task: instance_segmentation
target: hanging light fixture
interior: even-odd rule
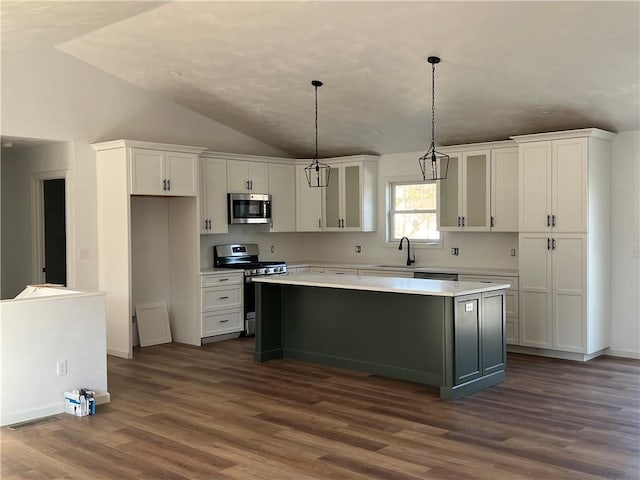
[[[311,83],[315,89],[315,152],[314,159],[311,164],[304,168],[309,187],[325,187],[329,184],[330,171],[330,167],[327,165],[319,162],[318,155],[318,101],[317,92],[318,88],[324,84],[320,81],[314,79]]]
[[[430,56],[426,59],[432,66],[432,119],[431,144],[429,149],[426,154],[419,158],[419,162],[424,180],[439,180],[446,179],[447,175],[449,160],[449,156],[443,153],[436,151],[435,146],[435,65],[440,62],[440,58],[435,56]]]

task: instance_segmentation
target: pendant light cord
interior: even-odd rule
[[[317,93],[318,89],[318,85],[314,85],[315,91],[315,157],[316,165],[318,162],[318,95]]]
[[[435,63],[432,63],[432,140],[431,147],[434,148],[435,132]]]

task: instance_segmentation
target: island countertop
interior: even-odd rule
[[[324,274],[304,273],[295,275],[271,275],[254,277],[253,281],[258,283],[281,284],[341,289],[360,290],[421,295],[455,297],[506,289],[510,288],[510,284],[498,283],[465,282],[422,279],[350,275],[328,276]]]

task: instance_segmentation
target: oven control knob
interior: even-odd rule
[[[257,270],[255,269],[252,269],[248,270],[248,272],[250,275],[254,275],[257,274]]]
[[[284,270],[284,268],[282,267],[278,267],[277,270],[279,272],[283,272]]]

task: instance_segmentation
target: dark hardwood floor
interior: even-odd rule
[[[108,358],[110,404],[98,406],[97,416],[80,418],[60,413],[57,421],[15,430],[2,428],[2,479],[185,479],[512,479],[640,479],[640,361],[602,357],[585,364],[530,356],[509,354],[506,383],[457,401],[440,401],[436,388],[349,371],[286,360],[257,364],[252,361],[253,339],[238,339],[198,348],[172,344],[136,349],[134,360]]]

